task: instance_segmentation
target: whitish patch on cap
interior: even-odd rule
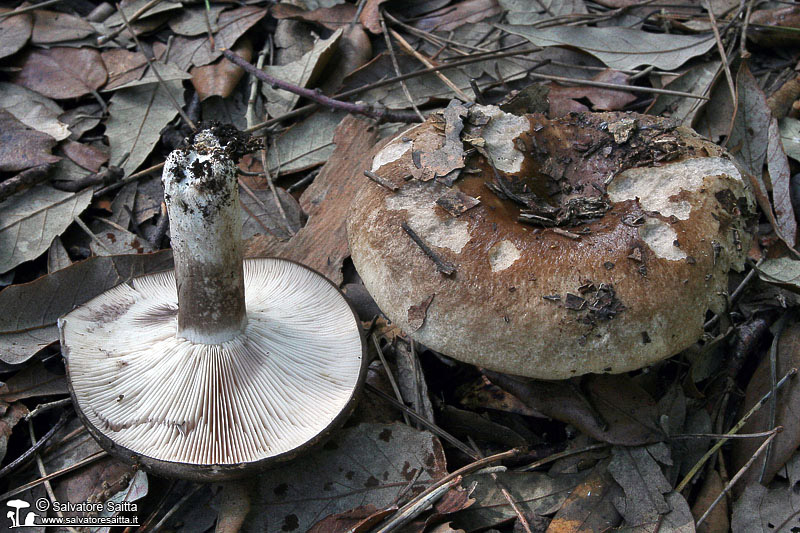
[[[474,105],[470,111],[477,110],[492,119],[482,128],[482,136],[486,142],[485,148],[490,155],[493,163],[498,170],[510,173],[520,172],[524,158],[524,154],[515,148],[514,139],[530,129],[530,121],[526,118],[504,112],[495,106],[484,106]]]
[[[371,171],[375,172],[387,163],[390,163],[399,159],[411,148],[412,144],[411,142],[405,142],[398,138],[391,142],[374,156]]]
[[[509,240],[502,240],[491,247],[488,254],[489,261],[492,272],[498,272],[509,268],[516,260],[520,258],[520,252],[516,246]]]
[[[607,190],[610,200],[615,203],[638,198],[643,210],[659,212],[663,216],[673,216],[682,220],[688,219],[692,208],[688,201],[669,199],[681,191],[694,191],[703,187],[705,177],[712,176],[726,175],[741,181],[741,175],[733,163],[723,157],[705,157],[685,160],[659,167],[643,167],[626,170],[614,178]]]
[[[427,244],[460,253],[462,249],[470,239],[467,222],[451,217],[442,219],[437,213],[435,200],[436,196],[422,192],[417,192],[421,184],[417,183],[410,183],[395,194],[388,196],[385,201],[386,208],[390,210],[406,210],[408,214],[409,225]]]
[[[677,239],[677,235],[673,228],[667,223],[659,219],[655,218],[647,217],[644,224],[638,228],[639,235],[642,239],[657,256],[669,260],[676,261],[686,259],[688,254],[675,245]]]

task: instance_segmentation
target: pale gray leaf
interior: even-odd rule
[[[59,191],[46,184],[42,184],[12,196],[0,204],[0,273],[4,273],[25,261],[34,259],[46,251],[55,236],[60,235],[89,204],[92,198],[92,189],[87,189],[77,193]]]
[[[784,480],[775,480],[768,488],[756,483],[749,484],[734,505],[731,526],[732,533],[793,533],[797,531],[798,517],[800,513],[800,494],[796,491]]]
[[[111,256],[129,254],[137,254],[153,252],[154,248],[152,244],[140,237],[126,230],[108,226],[95,234],[96,240],[93,239],[90,243],[90,247],[94,255],[101,256]]]
[[[614,447],[613,452],[613,457],[607,469],[614,479],[622,488],[624,492],[624,498],[620,497],[613,503],[628,525],[655,523],[659,520],[659,516],[668,513],[671,509],[664,496],[672,490],[671,485],[663,474],[658,464],[648,452],[645,447]]]
[[[763,280],[768,282],[793,286],[796,289],[800,289],[800,261],[787,256],[765,260],[758,268],[759,277]]]
[[[169,81],[191,79],[191,75],[187,72],[181,69],[176,65],[172,63],[164,63],[160,61],[153,61],[146,69],[144,75],[140,78],[116,87],[112,90],[117,90],[145,85],[151,84],[160,83],[159,76],[165,81]],[[157,69],[158,77],[156,74],[153,69]]]
[[[0,361],[10,364],[19,364],[27,360],[38,350],[58,340],[57,319],[77,306],[109,289],[138,275],[172,268],[172,254],[170,249],[153,254],[95,257],[74,264],[57,272],[43,276],[30,283],[11,286],[0,292],[0,309],[7,311],[0,314]]]
[[[206,11],[205,7],[184,7],[180,14],[170,19],[168,23],[171,30],[176,34],[186,36],[195,36],[207,33],[207,20],[211,26],[212,32],[217,31],[217,22],[219,15],[225,7],[221,5],[213,5],[210,10]]]
[[[719,60],[698,64],[690,68],[666,85],[666,89],[691,93],[703,96],[707,96],[721,65]],[[703,100],[671,95],[658,95],[652,106],[648,111],[648,114],[669,117],[685,125],[690,125],[701,108]]]
[[[786,117],[780,120],[780,133],[783,146],[787,156],[797,161],[800,161],[800,120],[790,117]]]
[[[47,134],[59,141],[69,137],[70,131],[67,125],[57,119],[63,112],[60,106],[54,101],[36,92],[15,84],[0,81],[0,107],[6,110],[24,124],[34,129]]]
[[[307,531],[310,526],[326,516],[369,504],[380,508],[390,504],[413,483],[411,490],[416,492],[445,475],[443,450],[435,436],[401,424],[364,424],[341,430],[324,446],[291,462],[291,468],[277,468],[261,474],[257,479],[250,506],[260,511],[250,516],[242,531],[265,533],[290,531]]]
[[[653,33],[621,27],[556,26],[549,28],[539,28],[523,25],[498,25],[501,29],[525,38],[535,45],[543,47],[564,46],[579,49],[596,57],[612,68],[621,70],[634,69],[643,65],[652,65],[659,69],[670,70],[677,68],[690,59],[708,52],[715,44],[713,35],[682,35]]]
[[[338,43],[343,31],[339,29],[328,38],[317,42],[313,49],[294,62],[285,65],[263,67],[265,72],[277,78],[301,87],[308,87],[312,85],[338,48]],[[266,107],[270,116],[274,117],[286,113],[294,107],[300,96],[278,89],[273,89],[269,84],[262,84],[262,91],[267,101]]]
[[[151,84],[117,91],[110,101],[109,116],[105,131],[110,143],[110,164],[122,167],[127,175],[131,174],[148,156],[160,138],[160,132],[178,113],[166,92],[166,86],[180,106],[184,105],[183,89],[180,81],[171,81],[164,84]],[[126,154],[130,155],[124,160]]]
[[[110,217],[113,222],[125,228],[129,226],[131,218],[131,214],[134,209],[137,192],[137,183],[133,182],[125,185],[121,188],[112,202],[111,207],[112,216]]]
[[[54,238],[48,251],[48,260],[47,265],[49,274],[67,267],[71,265],[72,263],[64,246],[59,236]]]
[[[518,25],[528,25],[543,19],[572,14],[585,14],[588,12],[583,0],[569,0],[565,1],[557,0],[499,0],[499,4],[506,12],[506,20],[509,24]]]
[[[507,499],[501,491],[500,484],[508,490],[519,509],[526,515],[546,515],[554,513],[559,509],[575,487],[585,478],[585,474],[563,474],[555,477],[539,472],[518,472],[507,471],[495,473],[497,482],[490,473],[478,473],[466,476],[461,484],[465,487],[477,483],[470,497],[476,500],[471,506],[452,515],[454,525],[471,531],[495,526],[517,516]]]
[[[325,162],[334,151],[333,134],[337,126],[346,114],[342,112],[333,112],[322,110],[288,129],[278,137],[268,151],[267,158],[269,168],[272,173],[285,174],[307,169]]]
[[[287,240],[302,227],[305,220],[305,216],[297,200],[282,188],[276,188],[281,205],[286,216],[286,221],[276,205],[274,194],[268,189],[251,189],[253,196],[245,190],[240,190],[240,197],[243,213],[242,239],[246,240],[258,234],[267,234],[272,235],[281,240]]]
[[[140,19],[157,14],[182,8],[181,3],[168,0],[157,2],[142,15]],[[129,19],[140,9],[150,2],[150,0],[134,0],[125,4],[121,9],[125,16]],[[107,27],[114,27],[124,24],[124,19],[118,10],[103,22]]]

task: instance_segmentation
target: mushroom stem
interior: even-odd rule
[[[236,337],[243,331],[247,321],[245,306],[241,234],[242,221],[240,213],[236,166],[218,138],[208,129],[195,135],[192,145],[187,148],[174,150],[165,163],[162,179],[164,184],[174,258],[178,297],[178,336],[198,344],[220,344]]]

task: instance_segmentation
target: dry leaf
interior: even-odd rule
[[[797,520],[797,510],[800,506],[800,493],[783,480],[773,483],[769,489],[755,482],[748,485],[742,495],[734,504],[731,526],[732,533],[795,533]]]
[[[335,148],[333,140],[334,132],[346,115],[345,113],[322,110],[288,128],[275,139],[267,154],[268,165],[271,173],[276,174],[285,174],[305,170],[321,164],[329,159]]]
[[[95,31],[91,24],[87,22],[82,18],[65,13],[38,9],[33,12],[34,18],[34,24],[31,37],[31,42],[35,44],[53,44],[65,41],[69,41],[78,40],[93,34]]]
[[[15,84],[0,82],[0,107],[6,110],[21,122],[29,127],[47,134],[58,141],[62,140],[70,136],[70,130],[66,124],[58,120],[63,111],[60,106],[54,101],[35,92]]]
[[[443,450],[435,436],[401,424],[365,424],[338,431],[327,444],[292,462],[291,467],[271,470],[259,476],[253,500],[253,508],[262,510],[244,525],[244,532],[256,532],[306,531],[324,515],[340,513],[361,506],[371,504],[378,508],[392,504],[397,496],[411,484],[412,494],[446,474]]]
[[[28,42],[32,32],[33,22],[31,14],[25,13],[20,15],[10,16],[0,20],[0,58],[6,57],[16,53]],[[10,9],[0,9],[0,13],[7,13]]]
[[[668,70],[676,69],[690,59],[708,52],[715,44],[713,35],[700,35],[700,36],[651,33],[623,27],[556,26],[548,28],[539,28],[527,26],[497,25],[502,29],[508,32],[525,38],[533,44],[542,47],[561,46],[575,48],[597,57],[610,68],[621,70],[634,69],[643,65],[652,65],[659,69]]]
[[[196,90],[201,101],[211,96],[229,97],[233,92],[244,74],[244,70],[223,57],[215,63],[199,67],[193,67],[190,71],[192,83]],[[252,43],[247,39],[242,39],[232,48],[233,52],[249,62],[253,54]]]
[[[60,235],[89,204],[92,197],[92,189],[87,189],[77,193],[59,191],[48,185],[42,184],[12,196],[0,204],[0,273],[8,271],[23,262],[34,259],[46,251],[55,236]]]
[[[57,319],[78,305],[111,288],[136,276],[167,269],[172,267],[172,256],[171,249],[153,254],[98,257],[85,260],[26,284],[13,285],[0,292],[0,308],[11,312],[0,314],[0,360],[8,364],[21,364],[43,347],[58,340]]]
[[[5,109],[0,109],[0,171],[11,172],[19,171],[45,164],[58,162],[60,157],[53,155],[50,151],[57,142],[49,135],[30,128],[21,122]]]
[[[183,92],[182,84],[176,80],[162,84],[150,84],[117,91],[110,101],[109,110],[109,118],[106,124],[106,132],[110,145],[110,164],[124,168],[126,175],[130,174],[144,162],[160,138],[160,130],[175,117],[178,112],[167,95],[166,90],[170,92],[180,105],[183,105]]]
[[[328,38],[317,42],[312,50],[305,54],[299,59],[286,65],[274,66],[268,66],[263,69],[269,75],[301,87],[309,87],[314,84],[319,75],[337,51],[339,40],[342,34],[341,28]],[[270,116],[274,117],[284,114],[293,108],[299,99],[297,95],[263,84],[262,92],[267,101],[266,108]]]
[[[502,14],[502,9],[496,0],[464,0],[453,5],[428,14],[414,23],[415,27],[423,31],[451,31],[464,25],[477,23],[486,18]]]
[[[106,164],[108,160],[108,154],[103,150],[93,145],[85,144],[74,141],[67,141],[60,147],[64,154],[81,167],[94,172],[98,172],[102,165]]]
[[[614,507],[613,500],[619,498],[622,491],[607,470],[608,462],[604,461],[597,464],[586,479],[574,489],[557,513],[545,533],[587,533],[611,530],[617,527],[621,521],[621,516]]]
[[[12,76],[12,81],[46,96],[56,99],[70,99],[90,94],[105,84],[108,76],[100,54],[96,49],[55,47],[48,49],[30,49],[19,58],[16,64],[22,69]]]
[[[692,513],[696,520],[700,518],[710,507],[715,500],[722,491],[725,485],[720,476],[715,469],[708,474],[692,507]],[[718,502],[716,506],[702,524],[697,528],[697,533],[728,533],[730,525],[728,515],[728,501],[726,497]]]

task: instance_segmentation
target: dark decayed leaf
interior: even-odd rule
[[[11,436],[13,429],[29,412],[26,406],[21,403],[14,403],[9,406],[0,406],[0,436],[0,463],[4,458],[7,451],[8,441]]]
[[[613,501],[621,496],[621,489],[608,472],[608,462],[604,461],[597,464],[592,470],[588,477],[574,489],[557,513],[547,529],[547,533],[577,533],[601,531],[609,530],[618,526],[621,521],[621,517],[614,506]]]
[[[501,491],[500,485],[507,489],[518,508],[526,515],[547,515],[556,512],[563,504],[574,488],[580,484],[585,476],[581,474],[566,474],[555,477],[539,472],[506,472],[496,472],[497,482],[490,473],[475,473],[464,478],[462,485],[466,487],[476,482],[475,488],[470,496],[476,502],[464,510],[451,515],[454,525],[471,531],[496,526],[517,516],[507,499]]]
[[[769,129],[768,149],[766,159],[772,190],[773,207],[775,215],[776,229],[777,233],[783,237],[791,247],[797,243],[797,221],[791,200],[791,188],[790,183],[791,173],[787,156],[783,148],[780,132],[777,120],[773,118],[770,122]]]
[[[507,375],[484,371],[491,381],[513,394],[533,409],[548,416],[577,426],[580,430],[598,440],[613,444],[634,445],[656,442],[664,438],[657,426],[657,410],[654,400],[631,379],[623,375],[589,375],[583,388],[588,397],[582,397],[583,393],[572,386],[567,386],[563,383],[533,380],[523,381]]]
[[[55,163],[61,159],[54,155],[50,151],[57,142],[51,136],[31,128],[21,122],[5,109],[0,109],[0,171],[11,172],[19,171],[49,163]]]
[[[708,474],[692,507],[692,513],[696,521],[707,511],[724,488],[725,484],[716,470],[712,470]],[[716,506],[697,529],[697,533],[705,533],[728,532],[730,525],[728,509],[728,500],[724,498],[718,502]]]
[[[0,273],[8,271],[23,262],[35,259],[48,249],[54,237],[61,234],[90,203],[92,196],[92,189],[86,189],[77,193],[61,191],[45,184],[41,184],[10,197],[0,204]]]
[[[767,484],[789,459],[800,444],[800,383],[794,378],[777,392],[775,425],[783,426],[785,430],[774,438],[769,456],[769,462],[764,473],[763,483]],[[780,337],[777,347],[777,360],[776,373],[778,380],[791,369],[800,367],[800,324],[793,315]],[[771,388],[769,353],[766,353],[747,386],[742,412],[748,412]],[[762,444],[762,439],[737,439],[732,446],[732,468],[736,472],[750,459],[755,451]],[[770,421],[770,409],[765,405],[749,419],[741,429],[741,433],[751,433],[767,431],[773,428]],[[759,480],[763,467],[764,455],[761,455],[744,475],[741,481],[742,487]]]
[[[28,398],[40,396],[61,395],[68,395],[66,376],[49,372],[41,362],[26,367],[0,386],[0,402],[9,403]]]
[[[276,204],[275,198],[269,188],[254,188],[249,191],[245,190],[240,190],[240,199],[243,211],[243,220],[242,239],[247,239],[260,234],[272,235],[282,240],[288,239],[301,228],[306,218],[297,200],[282,188],[276,188],[283,212],[286,216],[286,220]]]
[[[715,45],[713,35],[680,35],[660,33],[652,33],[621,27],[597,27],[563,25],[546,28],[512,25],[498,25],[501,29],[525,38],[535,45],[544,47],[561,46],[579,49],[598,58],[609,67],[620,70],[634,69],[643,65],[652,65],[659,69],[670,70],[677,68],[693,57],[704,54]]]
[[[291,468],[279,468],[260,474],[252,500],[253,508],[260,510],[245,525],[243,531],[265,533],[289,531],[307,531],[311,525],[328,515],[346,511],[358,506],[371,505],[381,508],[392,504],[400,493],[411,487],[411,494],[417,493],[430,483],[446,475],[443,450],[435,436],[401,424],[364,424],[338,431],[328,443],[291,463]]]
[[[107,72],[99,52],[95,49],[85,48],[54,47],[49,49],[29,49],[16,63],[22,69],[12,76],[12,81],[54,99],[66,99],[80,97],[98,89],[107,81]]]
[[[14,309],[14,313],[0,313],[0,360],[9,364],[18,364],[24,362],[42,348],[58,340],[57,319],[78,305],[135,276],[172,268],[172,256],[171,249],[153,254],[98,257],[85,260],[26,284],[14,285],[0,292],[0,309]]]

